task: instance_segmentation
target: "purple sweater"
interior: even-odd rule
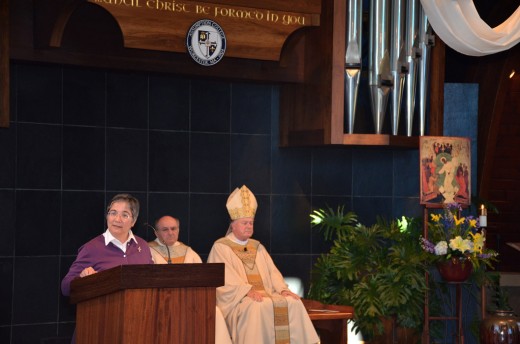
[[[103,235],[99,235],[85,244],[78,250],[78,254],[76,259],[71,266],[67,274],[62,281],[61,286],[62,293],[66,296],[70,296],[70,284],[73,279],[79,278],[81,271],[90,266],[97,272],[109,269],[116,266],[132,264],[153,264],[151,253],[146,241],[140,237],[133,235],[138,242],[131,240],[127,245],[126,253],[111,243],[105,246],[105,239]]]

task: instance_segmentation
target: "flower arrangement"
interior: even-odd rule
[[[484,231],[480,226],[479,219],[471,215],[463,217],[461,204],[455,203],[449,203],[444,205],[444,212],[439,214],[434,213],[430,214],[431,218],[428,223],[429,235],[428,239],[421,237],[421,245],[426,252],[431,253],[430,260],[435,263],[440,263],[454,259],[471,262],[474,271],[478,269],[483,265],[492,268],[492,262],[496,261],[497,253],[493,250],[485,248],[485,238]]]

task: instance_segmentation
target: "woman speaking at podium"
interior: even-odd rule
[[[83,277],[121,265],[136,264],[153,264],[150,248],[145,240],[133,234],[131,229],[135,224],[139,214],[139,202],[136,198],[129,194],[119,194],[113,197],[107,209],[106,217],[107,229],[104,233],[94,238],[79,248],[77,257],[71,266],[67,274],[62,281],[61,285],[62,293],[66,296],[70,296],[70,285],[71,281],[77,278]]]

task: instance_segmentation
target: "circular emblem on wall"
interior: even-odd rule
[[[204,19],[196,22],[192,25],[188,32],[186,40],[187,48],[190,55],[198,64],[205,66],[210,66],[219,62],[224,55],[226,48],[226,39],[223,29],[215,22],[208,19]]]

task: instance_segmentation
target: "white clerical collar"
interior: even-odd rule
[[[232,241],[241,245],[246,245],[248,243],[248,239],[244,240],[246,241],[239,240],[239,239],[235,237],[233,233],[231,233],[227,235],[228,239],[232,240]]]
[[[161,246],[167,247],[166,246],[159,238],[156,238],[155,241],[157,243]],[[170,247],[179,246],[180,244],[179,240],[178,242],[177,240],[174,244],[169,246]]]
[[[107,245],[112,242],[115,246],[119,248],[124,252],[126,252],[126,247],[128,242],[132,240],[137,243],[137,241],[134,236],[132,231],[130,229],[129,234],[129,235],[126,241],[123,243],[113,236],[109,230],[108,228],[103,234],[105,241],[105,245]]]

